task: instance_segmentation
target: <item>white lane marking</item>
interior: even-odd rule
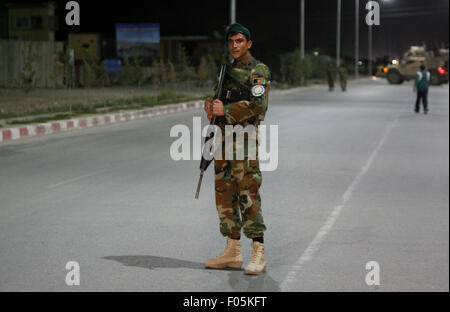
[[[296,261],[291,270],[280,284],[281,291],[290,291],[290,285],[295,279],[298,272],[302,270],[303,265],[308,261],[310,261],[319,248],[320,245],[323,241],[334,225],[341,213],[342,209],[350,199],[353,193],[363,179],[377,155],[387,139],[392,130],[396,125],[398,121],[398,117],[386,127],[384,134],[376,147],[371,154],[369,158],[358,174],[342,196],[340,204],[336,206],[328,217],[326,221],[313,240],[308,246],[299,259]]]
[[[54,184],[47,186],[48,189],[52,189],[62,185],[68,184],[79,180],[85,178],[93,176],[105,171],[107,170],[105,169],[101,169],[103,170],[96,171],[89,174],[84,175],[80,176],[67,180]]]

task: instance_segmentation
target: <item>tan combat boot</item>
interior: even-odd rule
[[[241,252],[241,241],[233,239],[227,237],[227,245],[224,252],[215,258],[207,259],[204,263],[206,267],[219,269],[228,267],[233,268],[239,268],[242,266],[243,260]]]
[[[252,255],[251,260],[249,264],[246,268],[245,270],[245,274],[259,275],[266,271],[266,265],[264,251],[264,244],[256,241],[252,242]]]

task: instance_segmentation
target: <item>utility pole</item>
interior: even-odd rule
[[[337,17],[337,50],[336,57],[337,67],[341,66],[340,65],[340,49],[341,25],[341,0],[338,0]]]
[[[302,62],[305,56],[305,33],[304,31],[305,27],[304,0],[301,0],[300,7],[300,55]],[[305,85],[305,79],[304,72],[302,72],[300,82],[301,86]]]
[[[368,33],[369,39],[368,37],[369,44],[369,48],[368,55],[369,53],[368,59],[369,57],[368,64],[368,71],[369,77],[371,77],[373,72],[372,69],[372,25],[369,25],[369,35]]]
[[[301,19],[300,38],[300,46],[301,58],[304,59],[305,53],[305,5],[304,0],[301,0]]]
[[[355,0],[355,78],[357,79],[359,76],[359,0]]]
[[[231,4],[230,2],[230,8],[231,24],[236,22],[236,0],[230,0]]]

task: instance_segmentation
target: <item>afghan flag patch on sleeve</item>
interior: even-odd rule
[[[265,85],[266,83],[266,79],[264,78],[254,78],[253,80],[253,84],[256,85]]]
[[[266,83],[266,79],[265,79],[263,74],[261,74],[257,73],[259,74],[254,74],[252,75],[252,79],[253,85],[265,85]]]

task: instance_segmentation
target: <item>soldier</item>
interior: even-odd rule
[[[235,23],[229,26],[226,36],[229,51],[234,60],[229,69],[225,78],[224,88],[227,95],[225,102],[208,98],[205,102],[205,110],[210,121],[214,113],[216,117],[216,124],[221,128],[224,142],[226,125],[254,126],[255,131],[245,139],[245,146],[252,137],[256,142],[256,157],[250,157],[250,147],[244,149],[244,160],[238,160],[235,153],[231,160],[225,158],[214,160],[215,176],[215,192],[216,206],[220,222],[220,233],[227,238],[227,244],[224,252],[215,258],[205,260],[205,266],[209,268],[240,268],[243,262],[240,238],[241,228],[246,237],[252,239],[252,255],[251,260],[245,270],[245,274],[260,274],[266,271],[266,264],[264,252],[264,232],[266,228],[263,220],[259,190],[261,183],[261,175],[257,153],[258,144],[257,140],[259,123],[264,119],[268,103],[268,96],[270,85],[270,73],[268,67],[254,58],[249,51],[252,46],[250,31],[239,23]],[[222,157],[230,147],[224,145]],[[236,139],[232,145],[236,148]]]
[[[334,90],[334,86],[336,77],[336,71],[334,65],[331,63],[329,63],[327,70],[327,79],[329,87],[329,91],[333,91]]]
[[[339,76],[340,83],[342,91],[346,92],[347,82],[347,68],[343,66],[339,66],[338,72]]]

